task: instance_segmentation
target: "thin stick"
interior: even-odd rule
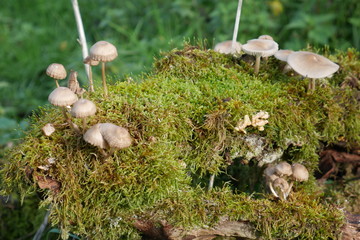
[[[212,190],[214,182],[215,174],[211,174],[209,182],[208,191]]]
[[[46,227],[48,223],[48,219],[50,214],[51,208],[51,204],[49,208],[50,209],[48,209],[41,225],[37,231],[34,237],[33,236],[33,240],[40,240],[44,231],[45,231]]]
[[[79,8],[78,1],[76,0],[71,0],[73,8],[77,26],[78,31],[80,40],[80,44],[82,48],[82,52],[83,58],[84,60],[88,55],[88,49],[85,36],[84,29]],[[89,70],[90,66],[88,64],[84,64],[85,69],[87,76],[90,82],[89,74]]]
[[[242,4],[242,0],[239,0],[238,2],[238,6],[237,11],[235,23],[233,34],[232,43],[231,48],[234,49],[236,40],[237,40],[238,30],[240,21],[241,13]]]

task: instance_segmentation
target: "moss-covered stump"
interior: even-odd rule
[[[288,201],[281,201],[266,193],[262,177],[263,167],[272,162],[283,161],[303,163],[312,174],[318,165],[318,153],[322,146],[342,141],[350,148],[360,142],[359,90],[357,85],[360,70],[359,53],[353,50],[328,57],[340,65],[340,70],[330,79],[318,81],[318,86],[312,94],[307,92],[307,81],[292,73],[282,74],[282,63],[273,58],[269,59],[257,77],[253,74],[251,59],[234,57],[195,47],[187,46],[182,50],[174,50],[155,62],[153,72],[138,82],[119,82],[109,87],[109,98],[103,99],[101,90],[86,96],[97,105],[97,114],[88,120],[88,126],[108,122],[127,128],[134,140],[131,147],[117,151],[106,159],[97,148],[85,142],[80,134],[71,129],[65,121],[60,109],[53,107],[43,108],[32,120],[32,125],[23,142],[7,154],[7,163],[1,172],[3,192],[18,191],[23,195],[47,187],[42,205],[51,205],[51,222],[62,229],[92,239],[140,238],[141,234],[172,239],[191,239],[202,232],[208,234],[241,236],[250,238],[281,239],[336,239],[340,237],[345,217],[337,206],[324,203],[313,176],[306,184],[296,184]],[[252,116],[261,111],[269,113],[268,123],[262,129],[250,126],[242,132],[234,131],[246,114]],[[44,136],[41,129],[46,123],[52,123],[57,130],[50,136]],[[244,225],[244,233],[223,230],[235,223]],[[215,174],[215,188],[207,192],[208,177]],[[73,119],[79,127],[82,120]]]

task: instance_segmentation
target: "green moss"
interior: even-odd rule
[[[105,161],[97,149],[91,146],[67,126],[59,109],[53,107],[42,109],[32,120],[32,126],[21,144],[7,154],[8,163],[1,171],[3,181],[1,187],[5,193],[15,189],[24,194],[38,189],[36,179],[27,177],[24,170],[32,169],[38,174],[51,177],[61,183],[60,193],[47,192],[43,205],[52,203],[53,209],[51,216],[52,222],[65,230],[96,239],[117,239],[121,236],[134,238],[138,234],[131,225],[138,216],[156,220],[165,219],[176,226],[189,227],[214,225],[223,214],[235,220],[245,220],[252,223],[260,235],[270,238],[304,238],[318,235],[318,239],[337,238],[342,224],[342,214],[333,207],[321,204],[318,197],[302,194],[305,190],[299,187],[290,202],[280,202],[269,199],[267,195],[256,198],[246,194],[235,194],[240,190],[251,192],[246,184],[240,189],[220,177],[216,182],[221,188],[207,193],[199,186],[206,186],[208,174],[231,173],[233,166],[229,166],[234,159],[244,159],[251,148],[246,141],[246,136],[257,136],[264,140],[264,149],[268,151],[277,150],[285,152],[284,160],[304,163],[312,173],[317,166],[320,141],[329,144],[344,138],[350,145],[360,142],[360,126],[359,109],[356,105],[356,91],[350,87],[340,88],[339,83],[351,73],[358,74],[360,67],[356,51],[330,56],[341,65],[341,70],[329,82],[318,87],[312,95],[307,93],[307,82],[296,76],[283,75],[276,59],[271,58],[263,65],[258,76],[253,76],[251,64],[240,59],[195,47],[187,46],[182,50],[174,50],[155,62],[153,73],[143,77],[141,82],[119,82],[109,87],[109,99],[103,99],[101,89],[87,97],[98,106],[98,113],[88,121],[89,125],[104,122],[110,122],[127,128],[134,139],[134,146],[117,152]],[[249,126],[246,135],[233,130],[245,114],[252,115],[262,110],[270,113],[270,119],[263,132]],[[41,127],[50,122],[56,126],[56,132],[49,137],[42,136]],[[57,160],[47,171],[40,170],[37,166],[47,165],[49,157]],[[254,166],[262,159],[253,158]],[[314,179],[307,185],[314,186]],[[245,175],[239,181],[247,180]],[[75,123],[82,124],[75,118]]]

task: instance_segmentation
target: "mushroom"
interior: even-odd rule
[[[290,176],[292,173],[292,168],[290,164],[286,162],[281,162],[276,165],[275,166],[275,172],[279,177],[286,176]]]
[[[87,130],[83,136],[83,139],[90,144],[99,148],[99,150],[104,157],[108,156],[108,155],[104,150],[104,148],[107,148],[108,146],[107,142],[105,140],[102,135],[100,131],[100,125],[102,124],[96,124]]]
[[[313,91],[315,90],[315,79],[320,78],[324,78],[330,76],[334,73],[339,69],[339,65],[336,64],[325,57],[311,52],[302,51],[298,51],[290,54],[287,59],[287,62],[294,71],[303,76],[312,80],[309,80],[308,90]]]
[[[76,94],[82,97],[82,96],[86,90],[80,87],[79,83],[77,79],[78,73],[75,71],[71,70],[70,73],[68,83],[68,88]]]
[[[274,57],[281,61],[282,61],[286,62],[286,64],[284,68],[283,69],[283,73],[285,73],[292,69],[291,68],[288,63],[287,64],[287,59],[290,54],[294,52],[295,51],[289,50],[281,50],[277,51],[274,55]]]
[[[271,190],[275,196],[276,196],[283,200],[286,200],[287,196],[287,192],[288,192],[290,186],[289,186],[288,182],[284,179],[280,177],[278,178],[277,178],[273,181],[272,185],[270,185]],[[281,192],[281,194],[278,193]]]
[[[85,131],[86,125],[86,121],[87,117],[95,115],[96,111],[96,107],[94,103],[92,101],[85,99],[81,99],[77,101],[76,101],[73,106],[70,112],[73,117],[78,118],[82,118],[83,123],[82,124],[83,132]]]
[[[48,98],[48,100],[52,105],[61,107],[62,109],[63,114],[66,120],[69,124],[71,128],[75,130],[76,132],[80,132],[78,127],[71,121],[67,113],[66,107],[71,105],[75,103],[78,99],[77,95],[70,90],[69,88],[65,87],[58,87],[51,92]]]
[[[216,44],[214,50],[220,53],[227,54],[239,54],[241,50],[242,46],[239,42],[235,42],[234,45],[234,47],[232,47],[232,40],[228,40],[228,41],[221,42]]]
[[[127,129],[116,125],[111,123],[103,123],[99,126],[100,132],[110,148],[112,148],[110,154],[111,156],[115,149],[121,149],[129,147],[132,143],[132,139]]]
[[[114,60],[118,55],[116,47],[110,43],[105,41],[97,41],[90,49],[90,56],[91,60],[102,62],[102,82],[104,90],[104,95],[106,99],[108,95],[107,85],[106,84],[105,67],[105,63]]]
[[[99,61],[92,60],[90,57],[91,56],[87,56],[83,61],[84,64],[88,64],[89,66],[89,92],[94,92],[94,87],[93,83],[92,74],[91,66],[97,66],[99,63]]]
[[[247,43],[242,46],[242,50],[246,53],[250,55],[256,56],[256,60],[254,69],[254,73],[258,75],[260,64],[260,58],[262,57],[266,57],[274,55],[274,53],[278,51],[278,45],[275,41],[271,40],[261,39],[252,39],[254,40],[249,40]]]
[[[301,182],[307,181],[309,177],[309,173],[305,166],[302,166],[304,165],[297,163],[295,163],[291,165],[292,171],[292,176],[291,176],[294,181]],[[293,185],[293,180],[290,184],[288,191],[286,195],[287,196],[289,195]]]
[[[61,80],[66,78],[67,74],[65,69],[63,65],[58,63],[53,63],[49,65],[46,71],[46,74],[55,80],[57,88],[58,86],[59,88],[58,80]]]

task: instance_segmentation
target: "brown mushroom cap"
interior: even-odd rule
[[[121,149],[126,148],[130,146],[132,142],[132,139],[127,129],[116,125],[111,123],[104,123],[99,126],[99,128],[101,133],[103,137],[110,147]]]
[[[274,55],[278,50],[278,45],[275,41],[271,40],[261,39],[252,39],[254,40],[249,40],[246,44],[242,45],[242,50],[246,53],[250,55],[257,56],[266,57]]]
[[[51,77],[55,79],[65,79],[67,75],[66,71],[63,65],[58,63],[53,63],[49,65],[46,71],[46,74]]]
[[[282,162],[278,163],[275,167],[275,171],[278,176],[290,176],[292,173],[292,169],[290,164],[286,162]]]
[[[235,42],[234,47],[233,49],[232,46],[232,40],[228,40],[228,41],[221,42],[216,44],[214,50],[215,51],[226,54],[233,54],[240,53],[242,46],[239,42]]]
[[[97,41],[90,49],[90,58],[93,60],[103,62],[108,62],[114,60],[118,55],[116,47],[112,44],[108,42],[104,41]]]
[[[93,60],[89,57],[91,56],[87,56],[83,61],[84,64],[88,64],[92,66],[97,66],[99,63],[99,61]]]
[[[282,192],[286,192],[289,188],[290,187],[287,181],[284,179],[280,177],[278,178],[276,178],[273,182],[273,187],[275,188],[279,188]]]
[[[108,146],[100,131],[100,125],[102,124],[96,124],[86,131],[83,137],[84,140],[94,146],[96,146],[101,148],[105,148]]]
[[[273,56],[279,60],[283,61],[287,61],[287,59],[290,54],[294,52],[295,51],[289,50],[279,50],[274,54],[275,55]]]
[[[84,118],[86,117],[95,115],[96,111],[96,107],[94,103],[92,101],[85,99],[80,99],[74,103],[70,112],[73,117],[78,118]]]
[[[48,101],[53,105],[62,107],[69,106],[75,103],[78,99],[77,95],[70,90],[69,88],[65,87],[58,87],[51,92],[48,98]]]
[[[339,69],[339,65],[338,65],[326,58],[320,55],[310,52],[303,51],[300,51],[292,53],[288,56],[287,62],[291,67],[295,71],[299,74],[305,77],[312,78],[324,78],[334,73]]]
[[[292,170],[293,174],[292,176],[295,180],[300,182],[307,181],[309,177],[309,173],[305,166],[302,166],[304,165],[298,163],[294,163],[293,165],[292,163]]]

